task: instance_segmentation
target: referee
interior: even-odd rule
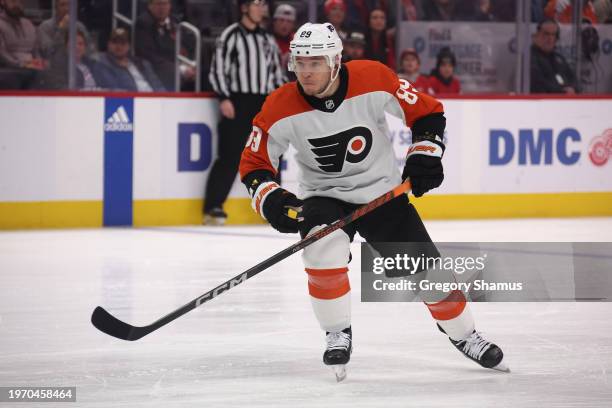
[[[210,225],[224,225],[227,216],[222,207],[229,193],[237,173],[242,151],[252,128],[252,120],[260,110],[267,95],[286,81],[280,63],[280,55],[274,37],[263,30],[259,25],[264,17],[267,5],[264,0],[238,0],[241,14],[240,21],[229,26],[223,31],[217,42],[216,50],[211,63],[209,78],[211,85],[220,98],[220,109],[222,117],[218,127],[218,156],[211,169],[206,188],[204,210],[204,223]]]

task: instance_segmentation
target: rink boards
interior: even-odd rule
[[[124,94],[32,95],[4,95],[0,97],[0,115],[4,129],[0,134],[0,228],[95,227],[106,225],[173,225],[201,223],[202,198],[208,173],[216,154],[218,107],[216,99],[162,95],[139,96]],[[608,118],[612,108],[612,98],[538,99],[469,99],[444,99],[447,122],[444,185],[432,193],[414,201],[425,218],[485,218],[583,216],[612,215],[612,121]],[[262,222],[252,211],[244,187],[236,180],[226,204],[230,222],[236,224]],[[389,117],[390,137],[394,144],[399,169],[411,134],[398,119]],[[292,151],[285,153],[283,183],[287,188],[297,192],[298,171]]]

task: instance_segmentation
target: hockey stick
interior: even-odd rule
[[[147,326],[133,326],[118,319],[101,307],[96,307],[91,316],[91,322],[99,330],[111,336],[124,340],[132,341],[137,340],[169,323],[177,318],[211,300],[226,291],[242,283],[275,264],[339,229],[351,223],[375,209],[410,190],[410,182],[406,181],[383,195],[360,207],[342,219],[338,220],[256,265],[244,272],[218,286]]]

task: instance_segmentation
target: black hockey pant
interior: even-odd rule
[[[387,254],[388,250],[382,243],[400,242],[423,243],[418,250],[427,256],[436,257],[440,255],[432,241],[418,213],[406,196],[402,195],[358,219],[343,229],[352,241],[356,231],[378,252],[383,256],[394,256],[394,252]],[[318,225],[330,224],[354,211],[359,205],[347,203],[336,199],[321,197],[314,197],[305,199],[301,216],[305,219],[300,224],[300,234],[304,238],[312,228]],[[388,276],[396,276],[393,271],[387,271]]]

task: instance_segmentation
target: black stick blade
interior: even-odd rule
[[[128,324],[118,319],[112,315],[103,308],[99,306],[94,309],[91,318],[92,324],[99,330],[111,336],[124,340],[133,341],[139,339],[149,333],[145,328],[135,327]]]

